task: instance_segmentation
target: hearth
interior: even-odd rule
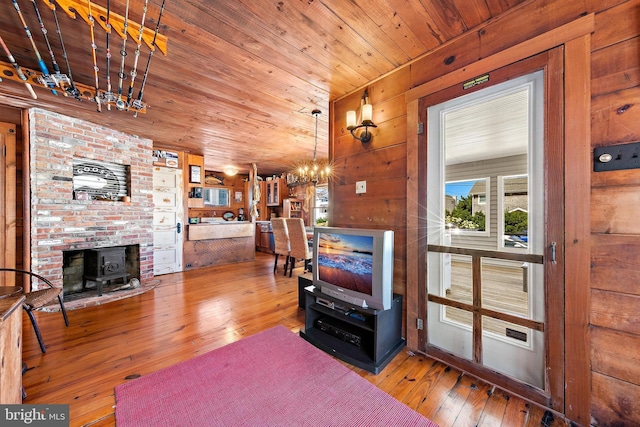
[[[126,271],[126,247],[110,247],[91,249],[85,251],[83,285],[85,290],[87,281],[92,281],[97,283],[98,296],[102,296],[102,287],[105,282],[111,284],[111,280],[122,279],[124,285],[126,284],[128,275]]]

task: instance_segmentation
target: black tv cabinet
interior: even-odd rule
[[[402,349],[405,345],[405,341],[402,337],[402,296],[395,293],[392,303],[392,307],[388,310],[365,309],[331,297],[315,289],[304,288],[305,306],[305,326],[300,331],[300,336],[315,346],[340,359],[355,366],[373,373],[378,374]],[[316,302],[318,297],[335,305],[334,309]]]

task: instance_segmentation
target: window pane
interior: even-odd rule
[[[514,261],[484,258],[482,261],[482,307],[493,310],[514,315],[520,316],[524,318],[529,318],[528,270],[528,264]]]
[[[445,184],[445,219],[447,228],[454,234],[458,234],[461,232],[483,232],[487,230],[487,220],[488,214],[487,207],[488,178],[482,178],[463,181],[450,181]]]
[[[528,249],[529,209],[528,179],[527,175],[521,175],[519,176],[512,176],[502,177],[502,191],[501,197],[503,225],[503,239],[502,244],[504,248],[519,249]]]

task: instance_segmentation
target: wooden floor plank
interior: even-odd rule
[[[162,276],[157,287],[140,295],[97,306],[69,311],[70,326],[66,329],[59,313],[41,312],[36,313],[47,348],[46,355],[41,353],[27,317],[23,317],[24,342],[23,359],[30,369],[22,376],[27,396],[25,403],[70,403],[71,426],[115,426],[114,407],[114,387],[126,381],[128,376],[144,375],[189,359],[279,324],[297,333],[304,324],[304,310],[297,308],[298,298],[296,270],[291,278],[273,274],[273,256],[258,253],[255,262],[216,267]],[[524,400],[499,390],[493,390],[492,386],[424,355],[411,353],[405,349],[398,354],[380,374],[375,375],[342,362],[346,366],[394,397],[430,418],[440,420],[442,426],[498,426],[539,425],[545,413],[542,408],[529,406]],[[554,426],[566,426],[562,418],[547,418]]]
[[[474,379],[471,385],[471,389],[468,397],[456,419],[452,424],[453,427],[459,427],[476,426],[488,402],[492,386],[486,383]]]
[[[503,421],[506,408],[508,402],[509,396],[498,389],[494,387],[490,394],[489,398],[478,423],[477,422],[477,427],[486,427],[501,426],[501,425],[508,426]]]
[[[431,419],[435,416],[438,411],[448,398],[451,392],[464,375],[463,373],[455,369],[446,367],[444,371],[444,375],[441,376],[434,386],[424,398],[421,403],[417,406],[416,410],[425,416]]]
[[[509,399],[506,407],[505,414],[503,420],[503,425],[525,425],[528,412],[528,403],[520,399]]]
[[[432,418],[432,420],[440,425],[452,425],[458,417],[471,392],[474,379],[467,375],[463,375],[451,390],[447,397]]]

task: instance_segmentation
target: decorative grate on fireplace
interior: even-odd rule
[[[98,296],[102,296],[102,287],[105,282],[110,282],[116,279],[122,279],[124,284],[126,284],[128,275],[126,272],[126,247],[111,247],[107,248],[100,248],[85,250],[84,262],[83,289],[85,289],[87,281],[91,281],[96,282],[98,292]]]

